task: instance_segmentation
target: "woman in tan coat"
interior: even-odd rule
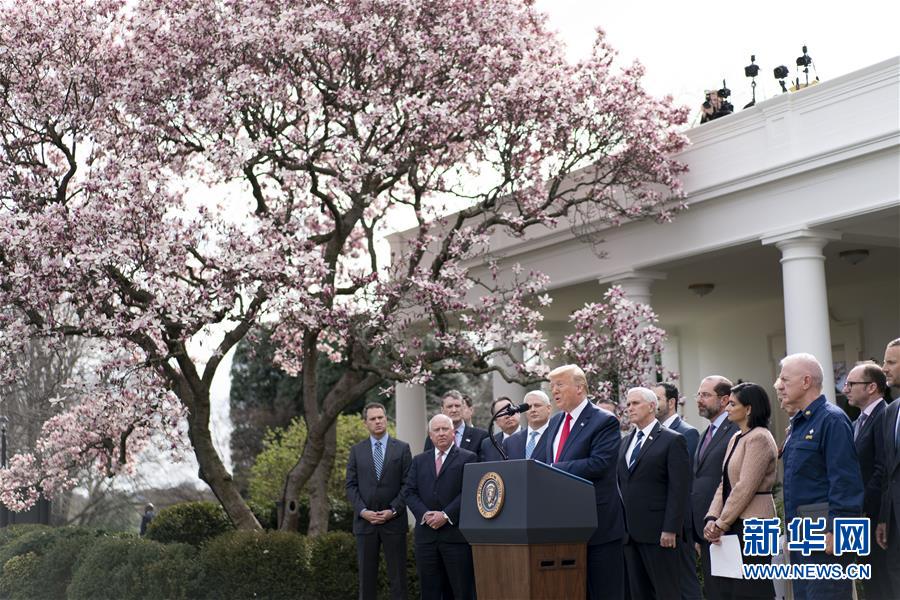
[[[742,383],[733,387],[727,407],[728,419],[737,425],[741,431],[730,440],[725,456],[722,480],[707,513],[704,536],[710,543],[719,543],[722,534],[737,533],[743,549],[743,520],[750,518],[774,518],[776,513],[771,489],[776,481],[777,445],[768,428],[771,411],[769,400],[764,388],[752,383]],[[771,580],[716,578],[717,588],[728,598],[774,598],[775,592]],[[743,556],[744,564],[755,563],[762,564],[771,563],[771,556],[757,557]]]

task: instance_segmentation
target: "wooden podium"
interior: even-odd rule
[[[585,598],[586,593],[586,543],[597,527],[595,496],[592,483],[534,460],[510,460],[465,465],[460,518],[460,530],[472,546],[478,600]]]

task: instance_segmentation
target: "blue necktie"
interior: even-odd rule
[[[536,438],[540,433],[537,431],[532,431],[529,435],[529,439],[526,446],[525,453],[525,458],[530,459],[535,448],[536,444]]]
[[[642,445],[643,431],[638,431],[637,435],[636,444],[632,452],[628,467],[630,471],[634,466],[640,452]]]
[[[376,441],[374,446],[373,457],[376,475],[376,478],[380,480],[381,475],[383,467],[383,454],[381,441]]]

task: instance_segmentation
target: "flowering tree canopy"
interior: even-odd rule
[[[658,318],[650,306],[629,300],[620,286],[613,286],[606,292],[602,303],[588,303],[569,317],[575,332],[566,336],[559,351],[568,360],[582,367],[588,380],[588,391],[599,400],[607,400],[618,405],[624,400],[625,392],[631,387],[640,386],[651,387],[656,384],[658,375],[664,375],[657,361],[664,348],[666,334],[657,324]]]
[[[103,383],[84,388],[81,402],[45,425],[44,438],[32,454],[15,457],[0,477],[0,500],[14,508],[26,505],[39,485],[48,493],[71,484],[70,469],[97,464],[114,474],[149,444],[182,438],[177,422],[186,415],[188,437],[205,479],[239,528],[259,527],[211,443],[209,389],[223,356],[259,321],[277,318],[280,365],[303,376],[307,441],[284,489],[288,519],[300,489],[313,476],[340,408],[382,380],[423,382],[436,373],[462,370],[489,372],[492,357],[509,354],[511,343],[539,344],[537,296],[547,281],[541,275],[475,278],[465,266],[489,251],[492,234],[522,235],[531,227],[571,222],[582,207],[596,224],[647,218],[667,220],[678,207],[680,165],[671,158],[686,142],[673,128],[684,122],[687,112],[642,91],[638,64],[617,71],[601,32],[589,58],[577,65],[567,65],[558,39],[528,0],[217,0],[34,0],[0,3],[0,376],[16,377],[18,347],[30,337],[52,343],[77,335],[107,344]],[[386,265],[376,246],[398,213],[414,219],[413,233]],[[347,374],[317,403],[315,365],[322,352],[348,366]]]

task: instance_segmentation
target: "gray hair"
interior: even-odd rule
[[[658,398],[653,391],[645,387],[635,387],[628,389],[626,397],[634,393],[638,394],[644,401],[653,404],[654,410],[658,409]]]
[[[900,338],[897,338],[888,343],[887,348],[900,346]]]
[[[527,402],[528,397],[535,397],[541,400],[545,404],[550,404],[550,400],[546,393],[540,390],[535,390],[529,392],[525,394],[523,400]]]
[[[429,420],[428,429],[429,433],[431,431],[435,422],[441,420],[445,420],[451,429],[453,429],[453,423],[451,419],[447,416],[443,414],[436,414]]]
[[[780,365],[782,368],[789,362],[798,364],[806,375],[810,376],[813,386],[821,390],[824,378],[824,372],[820,362],[814,355],[807,353],[796,353],[786,356],[781,360]]]

